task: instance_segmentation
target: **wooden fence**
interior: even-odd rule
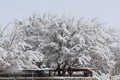
[[[97,79],[89,77],[0,77],[0,80],[97,80]]]

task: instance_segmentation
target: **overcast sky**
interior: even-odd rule
[[[119,26],[120,24],[120,0],[0,0],[0,23],[3,27],[4,26],[8,23],[14,20],[14,19],[18,19],[20,20],[24,18],[26,18],[30,15],[31,15],[35,12],[43,14],[44,13],[51,13],[61,15],[70,16],[79,18],[81,17],[90,18],[99,18],[99,20],[112,26]]]

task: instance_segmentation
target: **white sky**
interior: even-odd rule
[[[76,17],[81,17],[90,18],[95,18],[95,17],[99,18],[99,20],[112,26],[119,26],[120,24],[120,0],[0,0],[0,24],[3,26],[7,25],[7,24],[15,19],[19,19],[20,20],[24,18],[26,18],[30,15],[32,15],[36,10],[36,12],[41,14],[46,13],[50,13],[59,15],[63,16],[61,15]]]

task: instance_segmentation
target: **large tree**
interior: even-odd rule
[[[113,55],[109,46],[110,45],[114,42],[114,40],[112,36],[107,33],[104,29],[103,25],[98,21],[95,19],[90,20],[86,20],[81,18],[80,20],[75,20],[73,17],[72,19],[63,17],[59,17],[52,15],[45,15],[42,17],[37,16],[39,15],[34,15],[22,21],[15,21],[14,30],[16,36],[15,41],[16,42],[22,42],[30,46],[24,46],[24,48],[22,48],[22,52],[21,55],[24,51],[25,54],[27,51],[36,51],[43,54],[44,56],[43,64],[47,66],[45,67],[52,67],[56,68],[58,64],[59,64],[61,68],[74,67],[93,67],[106,73],[111,69],[113,68],[114,62],[112,59],[113,57]],[[38,52],[37,54],[34,55],[38,55]],[[38,66],[41,67],[43,66]]]

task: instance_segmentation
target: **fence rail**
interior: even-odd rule
[[[97,79],[89,77],[0,77],[0,80],[97,80]]]

